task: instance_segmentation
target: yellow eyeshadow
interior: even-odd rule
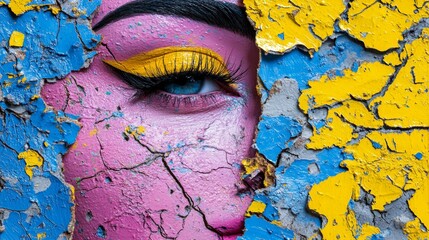
[[[164,48],[160,48],[146,52],[140,53],[122,61],[110,60],[104,60],[105,63],[115,68],[124,72],[143,77],[155,77],[164,76],[170,74],[183,72],[191,70],[201,71],[207,69],[214,69],[219,73],[223,75],[229,75],[229,72],[223,59],[220,55],[210,49],[194,47],[166,47]]]

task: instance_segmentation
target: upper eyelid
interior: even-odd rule
[[[189,73],[193,74],[198,73],[208,74],[227,84],[238,81],[247,70],[243,71],[241,61],[238,66],[230,67],[227,60],[226,64],[221,56],[211,50],[202,48],[182,47],[168,47],[166,53],[185,53],[188,58],[190,53],[192,62],[186,66],[182,63],[181,67],[177,69],[177,62],[183,61],[183,54],[177,54],[173,60],[173,68],[167,65],[163,56],[162,53],[165,48],[157,49],[147,58],[143,55],[142,59],[156,59],[155,69],[151,74],[141,75],[124,65],[125,62],[131,59],[131,63],[138,64],[139,59],[134,56],[123,61],[109,60],[104,60],[104,62],[111,66],[116,72],[118,72],[122,80],[133,87],[142,90],[149,89],[157,86],[166,80],[165,77],[176,75],[183,73]],[[150,71],[145,71],[145,66],[138,65],[143,68],[143,72],[147,73]],[[185,60],[189,61],[189,58]]]
[[[164,48],[160,48],[147,52],[140,53],[122,61],[114,60],[104,60],[105,63],[119,70],[143,77],[150,77],[166,75],[170,73],[175,73],[179,70],[184,71],[195,68],[192,66],[203,67],[203,63],[205,68],[213,68],[217,67],[219,72],[223,70],[224,74],[228,73],[228,69],[222,57],[214,51],[205,48],[187,47],[166,47]],[[162,63],[163,68],[160,68],[160,63]],[[194,64],[197,59],[198,65]],[[182,66],[178,66],[179,63]]]

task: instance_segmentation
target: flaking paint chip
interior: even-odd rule
[[[25,35],[22,33],[17,31],[13,31],[10,38],[9,42],[9,46],[12,47],[22,47],[24,43],[24,41]]]

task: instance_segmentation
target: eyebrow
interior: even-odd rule
[[[181,17],[191,19],[198,22],[202,22],[207,24],[225,29],[253,40],[255,39],[255,31],[247,18],[244,8],[231,3],[211,0],[172,0],[168,1],[164,0],[135,0],[121,6],[108,14],[92,28],[96,31],[111,23],[115,22],[122,19],[144,14],[151,14]]]

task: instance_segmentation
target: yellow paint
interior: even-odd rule
[[[381,91],[388,81],[395,69],[393,67],[377,62],[371,63],[363,63],[355,73],[349,69],[344,70],[344,76],[338,76],[330,79],[328,75],[324,75],[318,81],[310,81],[309,84],[310,88],[302,91],[302,95],[299,98],[299,106],[306,114],[310,107],[312,108],[316,108],[330,105],[348,100],[352,98],[362,100],[368,100],[375,94]]]
[[[49,145],[49,143],[45,141],[44,140],[43,145],[46,147],[50,146]]]
[[[39,96],[41,95],[36,94],[32,96],[31,99],[31,100],[35,100],[41,97]]]
[[[49,8],[53,14],[57,15],[61,10],[62,9],[56,6],[50,6]]]
[[[355,239],[356,233],[358,232],[359,228],[354,212],[349,209],[348,205],[351,199],[358,199],[360,189],[355,182],[352,174],[348,172],[343,172],[320,183],[313,186],[309,193],[309,198],[308,207],[313,210],[326,217],[327,221],[326,225],[321,230],[324,239]]]
[[[27,11],[32,10],[33,8],[32,6],[28,6],[28,4],[32,1],[30,0],[10,0],[10,2],[8,5],[12,12],[16,15],[20,15]]]
[[[253,201],[247,210],[245,216],[249,217],[250,216],[253,214],[261,214],[265,211],[266,205],[265,203],[257,201]]]
[[[132,135],[134,138],[138,139],[140,135],[141,136],[144,135],[146,131],[146,128],[143,126],[136,126],[138,127],[132,126],[130,125],[125,128],[125,133]]]
[[[20,79],[19,78],[18,83],[22,84],[26,82],[27,81],[26,77],[24,77]]]
[[[334,30],[334,23],[345,9],[345,6],[342,0],[312,0],[314,1],[298,0],[270,1],[244,0],[247,14],[254,23],[257,30],[256,41],[259,47],[268,52],[283,53],[292,49],[298,45],[302,45],[311,50],[318,50],[321,45],[323,40],[330,36]]]
[[[46,233],[38,233],[37,236],[37,240],[41,240],[45,238],[46,238]]]
[[[95,128],[93,129],[89,132],[89,134],[91,137],[96,135],[98,132],[99,131]]]
[[[139,126],[136,128],[136,132],[139,136],[140,135],[144,134],[146,130],[145,127],[141,126]]]
[[[264,176],[263,185],[264,187],[268,187],[274,184],[275,180],[275,167],[265,159],[262,155],[258,154],[253,158],[247,158],[242,160],[242,165],[244,169],[244,173],[242,174],[250,174],[254,172],[259,170],[259,171],[263,172]]]
[[[264,0],[244,0],[247,11],[257,30],[256,44],[267,52],[283,53],[301,45],[309,49],[310,55],[320,47],[323,40],[331,35],[335,20],[339,20],[339,27],[369,48],[388,53],[383,56],[383,62],[364,62],[356,72],[345,70],[343,76],[329,78],[327,74],[316,81],[309,82],[310,88],[302,91],[299,101],[299,106],[305,114],[310,110],[327,106],[326,126],[314,131],[306,148],[319,149],[335,146],[342,147],[346,153],[353,154],[354,160],[343,161],[341,165],[347,168],[347,172],[341,173],[313,186],[310,192],[309,208],[326,217],[327,223],[321,231],[324,239],[368,239],[381,230],[369,223],[358,225],[353,211],[348,206],[349,201],[357,198],[361,189],[373,195],[372,209],[383,211],[385,206],[402,196],[404,190],[416,191],[407,203],[417,218],[405,224],[404,231],[410,239],[429,239],[429,233],[421,229],[429,229],[429,149],[429,134],[427,128],[429,124],[429,80],[429,28],[424,29],[419,38],[401,48],[399,44],[403,39],[403,33],[423,18],[429,18],[429,4],[424,0],[355,0],[348,3],[350,7],[344,14],[344,19],[340,15],[345,10],[342,1]],[[259,167],[243,161],[247,175]],[[394,127],[387,131],[384,127]]]
[[[422,228],[420,221],[417,219],[413,219],[415,220],[410,221],[405,224],[404,231],[408,236],[408,239],[413,240],[425,240],[429,239],[429,231],[423,231]]]
[[[360,230],[361,232],[357,240],[367,240],[371,239],[372,236],[376,234],[380,233],[380,229],[377,227],[367,224],[363,224],[361,230]]]
[[[18,31],[13,31],[10,37],[9,42],[9,46],[14,47],[22,47],[24,43],[24,41],[25,35],[22,33]]]
[[[429,227],[429,183],[428,179],[422,178],[423,182],[421,183],[422,185],[419,190],[414,193],[412,197],[408,202],[410,208],[414,214],[414,215],[418,217],[422,224],[427,228]],[[426,159],[426,164],[428,164],[428,162]]]
[[[341,106],[336,108],[332,109],[336,114],[342,118],[347,122],[359,127],[362,127],[370,129],[380,129],[383,125],[383,121],[376,118],[372,112],[361,102],[353,100],[350,100],[343,102]]]
[[[353,127],[349,124],[345,122],[336,114],[335,110],[329,110],[328,113],[325,126],[318,130],[315,127],[313,130],[313,134],[310,138],[310,142],[306,146],[307,148],[312,149],[320,149],[327,148],[335,146],[340,147],[344,147],[349,141],[353,139],[354,135],[353,134]]]
[[[271,220],[271,223],[278,226],[283,227],[283,225],[281,221],[277,220],[273,220],[272,222]]]
[[[40,10],[40,7],[50,5],[48,4],[29,4],[33,1],[31,0],[9,0],[11,1],[7,4],[8,6],[15,15],[20,15],[28,11],[33,10]],[[57,14],[60,10],[60,8],[56,7],[50,7],[52,13]],[[3,2],[0,2],[0,6],[1,6]]]
[[[80,144],[76,141],[70,148],[72,150],[78,149],[77,148],[79,145]]]
[[[399,12],[405,15],[412,16],[416,15],[416,18],[420,16],[425,16],[424,11],[423,9],[423,13],[417,14],[415,12],[417,8],[416,9],[416,1],[411,1],[413,0],[408,1],[398,0],[381,0],[382,3],[388,4],[391,6],[398,8],[398,12]],[[422,8],[421,4],[418,8]]]
[[[25,170],[26,173],[31,179],[33,175],[33,168],[36,167],[42,167],[43,163],[43,157],[36,151],[30,149],[24,152],[21,152],[18,156],[19,159],[23,159],[26,163]]]
[[[3,83],[3,87],[6,87],[4,88],[9,87],[12,85],[12,82],[8,81],[4,81]]]
[[[383,60],[386,64],[393,66],[397,66],[401,64],[402,64],[402,60],[400,58],[398,53],[394,51],[388,54],[384,55]]]
[[[71,188],[70,189],[71,194],[72,202],[75,202],[75,187],[73,185],[69,184],[67,185]]]
[[[428,155],[429,157],[429,133],[425,130],[415,130],[408,133],[404,132],[398,133],[391,133],[371,132],[357,144],[348,146],[344,149],[348,153],[353,154],[355,160],[349,160],[343,161],[342,166],[347,167],[354,175],[358,184],[366,191],[371,193],[374,197],[374,201],[372,205],[372,209],[377,210],[384,210],[384,206],[402,196],[403,190],[410,190],[412,189],[416,191],[410,201],[420,203],[419,197],[421,192],[428,191],[423,188],[423,183],[429,180],[427,174],[429,171]],[[422,214],[427,210],[427,206],[418,206]],[[419,160],[415,157],[416,153],[421,153],[423,158]],[[417,196],[417,200],[413,200],[414,196]]]
[[[225,75],[229,75],[229,72],[222,57],[210,49],[193,47],[167,47],[163,48],[159,48],[148,52],[138,54],[128,59],[122,61],[108,60],[104,60],[104,62],[119,70],[139,76],[146,77],[152,77],[163,76],[179,72],[177,71],[184,72],[190,70],[204,70],[206,67],[215,69],[218,72]],[[193,69],[197,66],[194,61],[200,61],[199,67],[204,69]]]
[[[428,94],[429,88],[429,30],[427,27],[423,32],[422,37],[405,46],[405,48],[401,54],[401,59],[407,59],[405,64],[399,71],[396,77],[384,95],[377,98],[370,105],[376,108],[378,114],[388,126],[408,128],[411,127],[429,127],[429,110],[428,112],[429,100]]]
[[[340,28],[346,31],[357,39],[363,42],[366,47],[376,49],[380,51],[386,51],[390,49],[399,47],[399,42],[403,40],[403,36],[402,33],[408,29],[414,24],[424,17],[428,17],[428,7],[426,6],[421,9],[417,9],[414,1],[383,0],[384,3],[388,3],[398,9],[394,9],[386,4],[374,1],[360,1],[354,1],[350,3],[351,7],[348,14],[348,20],[342,19],[339,23]]]

